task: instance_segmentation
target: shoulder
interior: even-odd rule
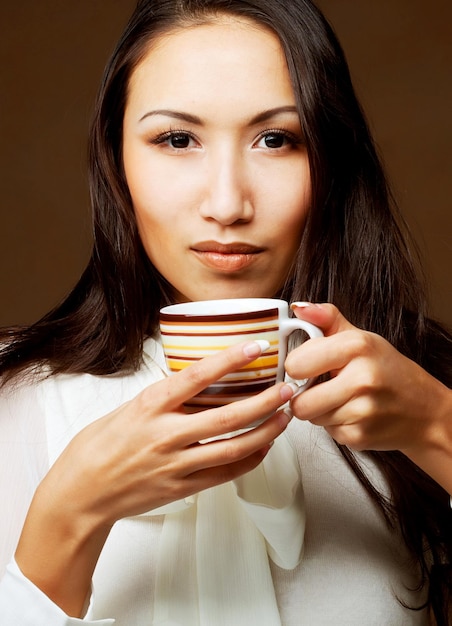
[[[152,339],[147,339],[141,365],[136,371],[128,371],[105,375],[95,375],[87,373],[53,373],[49,367],[37,363],[21,372],[3,384],[0,376],[0,406],[13,408],[19,404],[29,405],[36,401],[40,406],[46,405],[51,406],[58,405],[62,408],[77,407],[88,403],[93,407],[99,404],[103,407],[125,401],[140,391],[146,386],[160,379],[166,375],[165,363],[160,344]]]
[[[149,354],[150,349],[159,350],[153,343],[146,342],[147,351],[143,355],[141,367],[135,371],[102,376],[89,374],[63,374],[51,376],[42,382],[38,391],[38,400],[46,417],[46,426],[48,434],[50,460],[54,459],[76,434],[91,423],[106,415],[137,395],[146,387],[163,378],[165,374],[158,362],[158,353]]]
[[[0,390],[0,438],[5,435],[6,430],[18,433],[34,432],[39,427],[48,443],[50,459],[55,458],[75,434],[91,423],[115,409],[135,396],[147,386],[162,378],[165,374],[163,369],[164,365],[161,361],[159,344],[153,340],[146,340],[141,368],[136,371],[103,376],[84,373],[78,374],[53,374],[46,368],[36,368],[26,371],[4,385]]]

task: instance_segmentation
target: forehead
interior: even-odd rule
[[[213,18],[205,23],[180,27],[159,36],[152,41],[130,77],[128,105],[137,105],[142,101],[186,99],[193,105],[199,103],[227,97],[231,105],[242,105],[246,98],[266,98],[265,106],[279,106],[282,100],[294,102],[293,92],[285,58],[279,39],[272,31],[250,20],[238,17],[222,16]]]

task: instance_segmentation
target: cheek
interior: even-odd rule
[[[154,176],[151,178],[146,175],[146,171],[139,167],[129,167],[129,172],[126,171],[127,181],[137,224],[139,234],[146,252],[151,259],[154,255],[155,248],[158,247],[159,241],[165,241],[165,232],[170,227],[165,224],[166,220],[170,219],[168,215],[168,197],[163,193],[164,185],[155,183],[155,181],[162,181]]]
[[[159,161],[151,157],[148,149],[131,145],[125,142],[123,154],[123,160],[126,179],[132,201],[138,221],[145,222],[152,218],[154,213],[158,216],[158,208],[168,202],[168,195],[175,192],[170,182],[167,168],[159,167]]]
[[[167,167],[148,166],[129,170],[131,175],[126,178],[138,223],[143,225],[152,225],[158,228],[162,226],[177,227],[177,220],[182,215],[189,215],[193,208],[199,204],[199,195],[194,177],[176,175]]]
[[[283,266],[292,263],[294,256],[298,251],[301,239],[311,205],[311,188],[309,178],[306,178],[294,185],[293,180],[291,185],[288,180],[284,193],[281,194],[281,199],[280,210],[274,212],[273,225],[277,246],[280,251],[279,259]]]
[[[152,179],[144,174],[140,176],[140,172],[135,170],[132,176],[129,176],[127,179],[129,190],[138,220],[143,221],[152,220],[157,207],[161,205],[164,198],[163,189],[163,185],[154,183],[157,179],[153,176]]]
[[[288,180],[285,190],[285,196],[282,205],[286,209],[281,211],[281,218],[283,222],[289,239],[297,238],[298,241],[303,230],[311,204],[311,186],[309,176],[303,176],[298,179],[297,184],[293,184],[293,179],[291,185]]]
[[[295,224],[300,221],[303,221],[309,209],[311,202],[311,180],[309,164],[307,155],[300,155],[287,160],[281,159],[281,164],[273,169],[262,172],[260,179],[262,186],[263,198],[270,202],[273,206],[278,208],[278,214],[286,220]]]

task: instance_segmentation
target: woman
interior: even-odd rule
[[[452,372],[449,335],[425,316],[424,296],[369,133],[355,97],[341,49],[319,11],[307,0],[283,3],[272,0],[144,0],[139,3],[109,63],[96,105],[90,145],[90,167],[95,239],[91,260],[79,283],[63,304],[30,328],[5,330],[2,369],[4,379],[0,436],[5,451],[1,493],[13,505],[2,522],[6,544],[0,556],[3,568],[10,561],[0,589],[0,614],[6,623],[25,624],[175,624],[448,624],[452,519],[448,493],[452,492],[450,434]],[[320,376],[320,383],[291,402],[294,419],[278,408],[291,399],[294,388],[283,383],[245,402],[191,416],[180,414],[180,404],[227,372],[253,360],[261,351],[256,343],[237,346],[167,379],[157,333],[158,310],[168,302],[215,298],[277,295],[294,303],[294,314],[319,325],[326,335],[292,350],[285,367],[293,378]],[[199,445],[201,439],[245,427],[271,411],[275,414],[259,427],[235,439]],[[312,306],[305,301],[335,303]]]

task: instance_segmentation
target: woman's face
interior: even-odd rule
[[[276,35],[246,20],[223,17],[211,23],[174,31],[156,41],[131,76],[123,128],[123,161],[141,238],[149,259],[174,289],[177,301],[241,297],[272,297],[282,288],[297,250],[310,203],[311,191],[308,159],[285,59]]]

